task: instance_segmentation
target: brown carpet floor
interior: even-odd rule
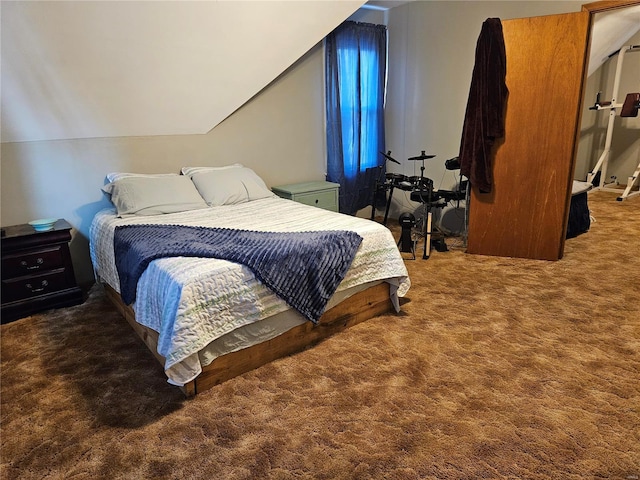
[[[1,327],[1,479],[467,479],[640,479],[640,196],[618,203],[613,193],[595,192],[589,200],[595,222],[588,233],[567,241],[563,260],[552,262],[468,255],[460,247],[434,253],[429,260],[407,261],[413,285],[403,305],[403,314],[376,317],[297,355],[281,359],[186,401],[179,390],[167,384],[160,366],[97,288],[83,305],[28,317]]]

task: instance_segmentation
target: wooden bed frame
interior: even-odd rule
[[[389,284],[382,282],[352,296],[324,313],[316,326],[310,322],[303,323],[268,341],[218,357],[212,363],[205,367],[198,377],[181,388],[187,397],[191,397],[216,385],[277,359],[303,350],[338,332],[376,316],[393,310],[389,292]],[[120,313],[128,322],[164,367],[165,360],[157,351],[158,333],[136,322],[133,308],[124,304],[119,294],[107,284],[103,284],[108,298],[114,303]]]

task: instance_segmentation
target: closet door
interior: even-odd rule
[[[509,91],[506,110],[505,136],[502,142],[497,144],[493,167],[494,183],[492,194],[484,194],[473,188],[469,208],[468,253],[550,260],[556,260],[562,257],[564,246],[580,123],[583,83],[587,66],[590,20],[588,12],[576,13],[502,21],[507,61],[506,81]]]

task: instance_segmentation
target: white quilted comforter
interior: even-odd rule
[[[159,333],[158,353],[166,359],[165,370],[170,382],[182,386],[197,376],[202,370],[198,353],[212,341],[240,327],[266,318],[289,309],[288,305],[257,280],[252,272],[245,266],[223,260],[200,258],[173,257],[154,260],[148,267],[138,282],[134,309],[137,321]],[[119,292],[119,281],[114,259],[113,237],[116,226],[140,223],[194,225],[264,231],[284,232],[326,230],[352,230],[364,238],[351,267],[336,292],[374,281],[383,280],[388,281],[394,306],[398,309],[398,296],[404,296],[410,285],[407,271],[392,235],[386,227],[368,220],[335,213],[276,197],[272,197],[241,204],[217,207],[172,214],[118,218],[113,208],[97,212],[90,229],[90,253],[97,277]]]

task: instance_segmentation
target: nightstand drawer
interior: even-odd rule
[[[26,299],[62,290],[74,286],[69,284],[64,267],[38,275],[31,275],[14,279],[2,280],[2,303],[11,302],[19,300]]]
[[[300,203],[325,209],[334,211],[338,211],[337,198],[335,191],[325,191],[323,192],[314,192],[306,194],[300,194],[296,195],[295,200]]]
[[[2,258],[2,278],[11,278],[34,274],[41,272],[63,267],[64,261],[62,250],[62,246],[58,245],[35,252],[27,253],[17,253],[6,255]]]
[[[336,212],[339,212],[339,184],[325,181],[317,181],[303,183],[284,185],[272,187],[272,191],[281,197],[312,206]]]

